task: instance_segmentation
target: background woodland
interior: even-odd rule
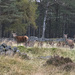
[[[69,37],[73,37],[75,34],[75,1],[73,0],[38,0],[41,2],[37,2],[37,0],[0,0],[0,35],[1,39],[3,37],[8,37],[6,38],[12,37],[11,33],[16,31],[17,35],[22,35],[35,36],[41,38],[43,33],[43,25],[45,21],[45,28],[44,26],[45,30],[44,34],[45,36],[43,37],[48,38],[58,38],[63,37],[63,33],[68,34]],[[45,16],[46,18],[44,21]]]

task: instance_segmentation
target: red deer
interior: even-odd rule
[[[13,35],[13,36],[17,42],[18,43],[25,43],[26,46],[28,41],[28,36],[17,36],[16,33],[12,33]]]
[[[67,34],[64,34],[65,41],[67,45],[71,48],[74,48],[74,41],[70,39],[67,39]]]

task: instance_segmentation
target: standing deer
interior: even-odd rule
[[[16,33],[12,33],[13,36],[17,42],[18,43],[25,43],[26,46],[28,41],[28,36],[17,36]]]
[[[64,34],[65,41],[67,45],[71,48],[74,48],[74,41],[70,39],[67,39],[67,34]]]

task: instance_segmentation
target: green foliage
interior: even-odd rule
[[[23,46],[18,46],[18,48],[21,52],[25,52],[27,48]]]
[[[42,52],[44,50],[42,49],[34,47],[36,48],[26,48],[23,46],[18,46],[19,50],[22,52],[27,52],[27,53],[31,52],[33,54],[38,54]],[[41,51],[40,52],[40,50],[41,50]]]
[[[57,55],[58,53],[58,49],[56,48],[51,48],[51,54],[53,55]]]
[[[27,0],[22,0],[16,3],[17,5],[17,7],[20,13],[21,12],[22,13],[22,17],[18,22],[21,20],[22,22],[19,24],[25,24],[26,27],[30,25],[34,26],[36,29],[36,25],[35,21],[37,17],[36,12],[37,8],[37,4],[36,6],[35,2],[30,2]],[[26,29],[26,28],[25,27],[25,29]],[[22,30],[23,30],[23,29],[22,28]]]
[[[2,29],[3,34],[5,32],[9,33],[7,32],[13,31],[19,33],[20,35],[25,34],[28,26],[31,25],[35,28],[37,27],[35,21],[37,17],[36,12],[37,8],[37,4],[36,6],[35,2],[30,2],[27,0],[7,0],[9,1],[5,0],[1,0],[0,4],[2,5],[0,7],[2,11],[0,12],[1,16],[0,14],[0,19],[3,24],[3,22],[5,23],[1,26],[4,26],[4,29]],[[7,23],[3,21],[5,21],[5,20],[9,22],[8,26],[7,27]]]
[[[53,0],[42,0],[41,3],[38,4],[40,8],[38,8],[40,12],[40,14],[38,18],[38,20],[40,16],[41,20],[42,21],[37,20],[39,21],[39,25],[44,25],[42,24],[43,22],[44,17],[45,13],[45,10],[49,10],[48,11],[46,22],[46,27],[45,36],[49,38],[49,37],[53,38],[51,37],[63,37],[63,34],[66,33],[70,34],[72,37],[74,33],[74,29],[71,29],[72,26],[72,28],[75,27],[74,23],[75,24],[74,18],[75,20],[74,14],[75,16],[75,10],[74,12],[75,6],[75,1],[73,0],[55,0],[57,1]],[[49,2],[49,4],[47,7],[47,3]],[[40,28],[42,28],[41,26]],[[41,30],[40,32],[42,32]]]
[[[42,28],[45,12],[47,9],[48,11],[46,23],[46,26],[45,37],[51,38],[54,37],[52,38],[57,37],[62,37],[64,33],[68,33],[69,34],[73,37],[74,33],[75,23],[74,18],[75,20],[75,10],[74,12],[75,6],[75,1],[73,0],[55,0],[57,1],[53,0],[41,0],[41,2],[40,3],[36,3],[32,0],[1,0],[0,3],[1,12],[0,13],[0,20],[2,24],[2,28],[3,27],[2,29],[1,27],[3,36],[5,35],[5,36],[10,33],[11,33],[11,31],[17,32],[19,35],[23,35],[27,32],[28,35],[28,30],[31,32],[29,32],[31,35],[34,34],[37,36],[41,37],[42,33]],[[38,29],[37,30],[33,30],[36,29],[36,28],[38,27]],[[48,7],[47,4],[47,3],[49,3]],[[27,28],[30,27],[30,30]],[[5,22],[7,21],[10,23]]]

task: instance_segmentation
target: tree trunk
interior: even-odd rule
[[[0,20],[0,39],[2,36],[2,30],[1,19]],[[1,15],[1,6],[0,8],[0,17]]]
[[[46,21],[48,10],[49,3],[48,1],[47,5],[44,18],[43,25],[42,37],[43,40],[45,36],[45,31],[46,25]]]
[[[2,30],[1,19],[0,22],[0,39],[2,36]]]

